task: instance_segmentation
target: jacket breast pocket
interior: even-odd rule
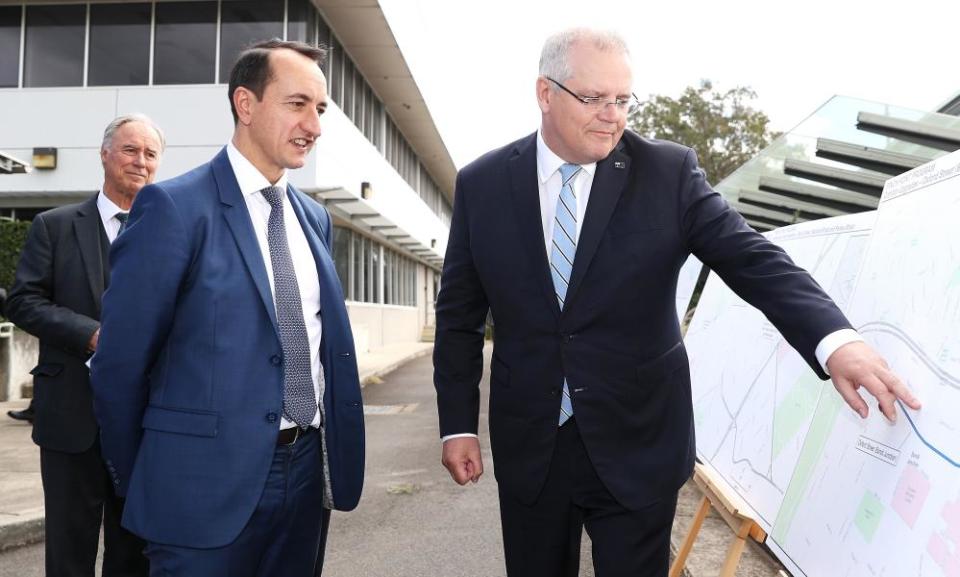
[[[143,429],[163,432],[205,437],[216,437],[218,432],[218,423],[219,417],[218,413],[207,411],[168,408],[150,405],[146,408],[142,422]]]

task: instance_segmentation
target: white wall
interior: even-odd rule
[[[58,167],[51,171],[35,170],[29,174],[4,176],[0,181],[0,196],[5,191],[97,191],[102,183],[99,148],[104,128],[116,115],[139,111],[152,117],[166,135],[167,148],[158,171],[158,180],[176,176],[210,159],[231,137],[233,126],[225,85],[178,86],[0,89],[0,110],[5,111],[0,133],[0,149],[29,163],[33,147],[54,147],[58,149]],[[361,182],[370,182],[373,192],[368,204],[428,247],[436,240],[435,255],[444,256],[448,228],[420,199],[418,195],[332,101],[321,121],[322,134],[305,167],[291,172],[290,182],[307,191],[341,189],[360,197]]]

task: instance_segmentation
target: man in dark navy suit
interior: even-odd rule
[[[483,469],[477,434],[484,320],[489,309],[495,322],[489,410],[490,438],[499,493],[507,572],[512,577],[577,576],[582,527],[590,534],[597,577],[667,575],[670,533],[679,488],[692,471],[695,449],[688,364],[674,307],[678,271],[691,252],[713,269],[741,296],[762,310],[821,377],[832,376],[838,392],[864,418],[868,408],[855,389],[862,386],[878,399],[881,411],[893,420],[897,397],[915,409],[919,404],[805,271],[795,266],[784,252],[750,228],[705,181],[692,149],[669,142],[645,139],[625,129],[628,113],[635,105],[628,51],[622,39],[612,34],[574,28],[551,37],[544,46],[535,90],[542,115],[540,130],[474,161],[459,172],[450,235],[437,304],[437,330],[434,360],[444,464],[456,482],[478,481]]]
[[[320,132],[320,119],[327,106],[326,82],[318,63],[324,51],[301,43],[274,40],[258,44],[242,53],[230,75],[229,96],[236,127],[232,141],[209,162],[177,178],[144,188],[134,205],[127,228],[110,253],[115,275],[104,299],[102,337],[91,367],[96,414],[101,424],[103,451],[118,494],[127,496],[123,525],[146,539],[152,575],[211,577],[276,576],[307,577],[319,572],[331,508],[350,510],[357,505],[362,487],[364,454],[363,416],[354,346],[342,292],[330,254],[332,225],[325,209],[287,183],[287,169],[302,167]]]

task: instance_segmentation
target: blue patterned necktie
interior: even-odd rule
[[[552,278],[561,311],[563,309],[571,275],[576,249],[577,227],[577,201],[572,182],[582,168],[577,165],[566,163],[560,167],[562,185],[556,208],[550,260]],[[559,419],[559,425],[562,425],[574,414],[567,381],[564,379]]]
[[[312,378],[310,349],[298,284],[285,230],[283,206],[284,189],[277,187],[268,187],[260,191],[272,207],[268,222],[268,242],[274,279],[274,298],[283,356],[284,384],[284,415],[291,421],[304,428],[310,426],[318,409]]]
[[[117,233],[118,237],[125,229],[129,218],[129,213],[125,212],[119,212],[115,214],[115,218],[120,222],[120,226]]]

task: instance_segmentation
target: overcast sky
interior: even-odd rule
[[[956,46],[960,28],[960,0],[897,0],[890,2],[851,0],[760,1],[748,0],[694,0],[651,2],[640,0],[379,0],[456,166],[463,166],[481,154],[535,130],[540,121],[534,91],[540,47],[548,34],[576,23],[616,30],[628,40],[634,61],[634,89],[641,101],[652,94],[674,95],[708,77],[722,89],[742,85],[753,87],[759,96],[754,105],[770,115],[774,130],[788,131],[835,93],[930,111],[960,91]]]

